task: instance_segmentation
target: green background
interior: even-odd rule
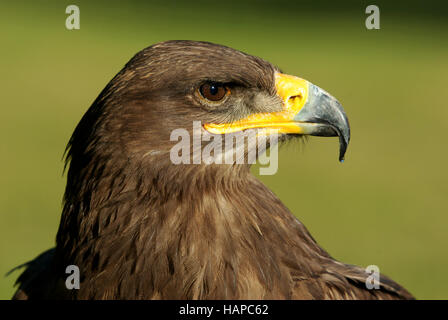
[[[28,260],[53,245],[59,221],[65,181],[62,158],[65,146],[76,124],[105,85],[136,52],[156,42],[172,39],[204,40],[223,44],[263,58],[277,65],[284,71],[304,78],[327,90],[341,101],[349,117],[352,129],[352,139],[344,164],[338,163],[338,139],[311,138],[305,143],[293,142],[281,148],[277,175],[260,177],[309,229],[318,242],[338,260],[363,266],[374,264],[420,299],[448,299],[446,272],[448,268],[447,243],[448,204],[447,193],[448,64],[447,10],[438,3],[427,1],[420,5],[407,1],[375,2],[381,9],[381,30],[365,29],[365,9],[369,1],[348,1],[336,6],[330,2],[253,1],[240,3],[228,1],[206,1],[184,4],[168,1],[139,3],[76,1],[66,2],[18,1],[0,5],[0,89],[1,95],[0,142],[0,298],[11,298],[17,273],[3,277],[11,268]],[[81,11],[81,30],[70,31],[65,28],[65,6],[77,4]]]

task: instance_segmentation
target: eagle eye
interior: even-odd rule
[[[214,102],[220,101],[230,93],[230,89],[223,84],[221,83],[212,82],[210,83],[206,83],[201,85],[199,89],[199,92],[201,96],[207,100]]]

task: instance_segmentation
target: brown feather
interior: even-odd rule
[[[81,120],[71,138],[67,150],[68,175],[63,210],[55,247],[30,262],[18,280],[19,288],[14,298],[19,299],[341,299],[411,299],[412,295],[395,283],[382,275],[380,290],[366,290],[365,283],[367,275],[362,268],[336,262],[318,245],[305,228],[270,190],[250,174],[249,165],[174,165],[169,161],[170,131],[175,128],[191,128],[192,120],[215,121],[237,120],[251,112],[261,112],[264,100],[266,110],[275,110],[274,66],[263,60],[226,47],[203,42],[171,41],[152,46],[138,53],[106,87]],[[210,79],[234,84],[237,99],[224,110],[205,110],[192,102],[191,89],[201,81]],[[64,269],[72,263],[80,268],[81,281],[80,290],[66,290]]]

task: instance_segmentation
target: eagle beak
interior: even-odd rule
[[[290,75],[276,74],[276,83],[277,91],[286,106],[286,110],[290,109],[293,114],[292,121],[298,128],[294,133],[317,136],[339,136],[340,148],[339,160],[343,161],[346,150],[350,140],[350,126],[346,115],[341,105],[335,98],[325,91],[317,86],[305,80]]]
[[[270,113],[261,113],[253,114],[245,118],[232,123],[216,124],[205,124],[204,128],[211,133],[216,134],[222,134],[240,131],[253,128],[264,128],[280,134],[293,134],[319,136],[339,136],[340,148],[339,160],[343,161],[344,157],[350,138],[350,129],[348,120],[345,113],[340,104],[336,99],[322,89],[303,79],[294,76],[278,73],[276,73],[275,78],[277,95],[280,97],[283,103],[283,110]]]

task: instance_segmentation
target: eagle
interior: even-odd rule
[[[278,136],[277,143],[310,135],[339,137],[339,157],[342,161],[350,139],[349,123],[340,103],[326,91],[301,78],[283,73],[279,68],[262,59],[222,45],[199,41],[176,40],[154,44],[137,53],[107,85],[84,115],[71,136],[66,151],[67,180],[60,223],[56,238],[56,245],[20,267],[26,267],[17,280],[18,288],[12,299],[413,299],[412,295],[400,285],[381,274],[379,287],[369,288],[370,274],[363,268],[337,261],[321,248],[303,225],[274,194],[251,173],[249,161],[236,161],[232,147],[230,162],[215,161],[226,154],[215,150],[211,161],[194,161],[194,152],[205,148],[212,142],[202,141],[188,149],[193,152],[183,163],[173,163],[172,150],[178,141],[172,139],[172,132],[180,127],[193,135],[193,123],[200,121],[199,131],[216,138],[256,131],[256,137]],[[79,273],[79,285],[76,289],[67,287],[67,266],[77,266]],[[245,139],[244,159],[252,149],[262,150],[260,139]],[[263,150],[273,146],[271,140]]]

